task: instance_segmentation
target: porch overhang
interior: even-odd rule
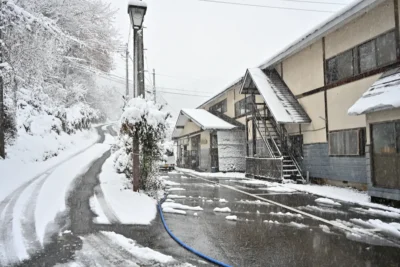
[[[244,79],[240,92],[242,94],[260,94],[263,98],[266,104],[274,118],[279,124],[298,123],[310,123],[311,120],[303,108],[279,75],[275,70],[267,71],[267,74],[263,72],[260,68],[252,68],[247,70]]]
[[[400,68],[396,68],[383,73],[382,75],[376,82],[372,84],[369,88],[355,103],[348,111],[348,115],[360,115],[379,111],[388,110],[396,108],[400,108]]]

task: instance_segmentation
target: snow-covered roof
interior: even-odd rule
[[[240,93],[247,93],[252,90],[257,90],[262,96],[273,116],[278,123],[309,123],[311,122],[310,118],[287,86],[282,80],[276,71],[270,71],[267,76],[260,68],[253,68],[247,70],[243,84]]]
[[[263,62],[259,67],[262,69],[272,67],[280,62],[286,58],[300,51],[323,37],[332,32],[365,13],[372,9],[378,5],[384,2],[386,0],[356,0],[348,6],[336,13],[307,33],[289,45],[280,52],[271,58]]]
[[[184,127],[189,120],[190,120],[200,127],[203,130],[230,130],[237,127],[231,124],[212,114],[206,110],[202,109],[182,109],[178,118],[173,132],[172,137],[175,138],[180,136],[183,129],[180,127]]]
[[[400,67],[395,69],[391,70],[384,73],[382,75],[362,96],[348,111],[348,115],[359,115],[379,111],[391,109],[396,108],[400,108]]]

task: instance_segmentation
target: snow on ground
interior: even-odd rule
[[[167,186],[176,186],[181,184],[176,182],[170,181],[163,181],[163,183]]]
[[[287,188],[283,186],[273,186],[271,187],[261,188],[257,188],[260,190],[264,190],[272,192],[281,193],[292,193],[297,191],[297,190],[289,188]]]
[[[35,214],[36,230],[39,240],[42,244],[47,242],[50,235],[58,231],[58,225],[53,225],[53,221],[60,212],[65,212],[67,208],[66,205],[66,197],[74,180],[78,177],[86,172],[92,163],[103,155],[106,151],[110,149],[110,145],[106,144],[96,144],[83,153],[71,159],[55,169],[45,180],[43,185],[40,190],[40,194],[38,196]]]
[[[91,197],[89,202],[91,210],[96,214],[96,218],[94,218],[93,222],[99,224],[110,224],[110,222],[106,216],[96,196],[92,196],[94,197]]]
[[[187,197],[183,195],[178,195],[170,194],[172,195],[168,195],[167,198],[172,199],[183,199]]]
[[[375,208],[400,213],[400,209],[395,208],[386,206],[381,204],[371,203],[370,198],[366,192],[359,191],[355,189],[351,188],[344,188],[327,185],[305,184],[307,185],[297,184],[284,184],[283,186],[305,192],[324,197],[342,201],[351,203],[355,203],[366,207]]]
[[[326,225],[321,225],[323,224],[319,225],[319,226],[322,230],[323,232],[327,233],[331,233],[330,228]]]
[[[259,206],[260,205],[272,205],[269,203],[258,200],[241,200],[239,201],[238,202],[238,203],[245,204],[254,204]]]
[[[235,221],[239,220],[238,219],[236,215],[232,215],[224,217],[227,219],[225,220]]]
[[[190,174],[201,177],[208,178],[212,178],[239,179],[244,179],[245,177],[245,173],[239,173],[233,172],[225,173],[219,172],[217,173],[197,172],[193,170],[180,168],[176,168],[177,170],[186,174]]]
[[[264,220],[264,223],[273,224],[281,224],[277,221],[267,220]]]
[[[125,175],[116,173],[114,168],[113,157],[107,159],[102,167],[102,171],[99,176],[100,182],[100,186],[104,194],[105,201],[118,219],[121,224],[134,224],[147,225],[151,223],[151,221],[155,219],[157,211],[157,201],[143,193],[134,192],[128,188],[128,184],[129,182]]]
[[[332,206],[341,206],[341,204],[330,199],[326,198],[319,198],[314,201],[318,203],[318,204]]]
[[[204,209],[199,206],[193,207],[177,203],[163,203],[162,206],[162,208],[169,208],[185,210],[200,211],[201,211]]]
[[[228,201],[226,199],[222,198],[218,200],[220,201],[218,202],[223,203],[228,203]]]
[[[232,210],[228,207],[221,208],[217,207],[212,211],[217,212],[226,213],[230,213],[231,211]]]
[[[296,218],[303,219],[304,217],[300,214],[296,214],[288,212],[284,213],[280,212],[270,212],[270,215],[276,216],[287,217]]]
[[[233,182],[241,184],[254,185],[259,185],[272,186],[276,184],[276,183],[265,181],[250,179],[244,179],[240,180],[230,180],[230,182]]]
[[[0,160],[1,177],[3,177],[3,181],[0,185],[0,200],[2,200],[9,194],[21,185],[41,173],[63,161],[75,154],[80,152],[96,143],[99,137],[95,129],[88,131],[79,131],[75,134],[72,135],[62,134],[51,140],[54,137],[44,138],[40,136],[21,136],[16,140],[16,144],[7,150],[8,155],[6,160]],[[54,141],[57,142],[52,149],[52,154],[57,153],[58,157],[53,157],[43,162],[43,150]]]
[[[151,249],[147,247],[143,247],[137,244],[136,241],[132,240],[114,232],[109,232],[101,231],[103,232],[88,235],[80,238],[82,239],[82,248],[75,252],[74,261],[64,264],[59,264],[55,267],[70,267],[93,266],[129,266],[133,267],[140,266],[165,266],[188,267],[193,267],[193,265],[186,263],[179,263],[174,258]]]
[[[352,223],[360,225],[364,227],[377,229],[378,230],[383,233],[396,238],[400,239],[400,231],[398,228],[398,224],[393,225],[389,223],[383,222],[381,220],[377,219],[370,219],[366,221],[359,219],[349,219]]]
[[[179,214],[186,215],[186,211],[176,209],[169,207],[165,207],[162,209],[164,213],[170,213]]]
[[[367,209],[361,208],[352,208],[349,210],[362,214],[366,214],[376,216],[382,216],[390,218],[399,219],[400,219],[400,211],[399,213],[397,212],[387,211],[376,209],[371,208]]]
[[[301,223],[293,222],[288,223],[287,225],[302,229],[302,228],[306,228],[310,227],[306,225]]]
[[[313,211],[322,213],[339,214],[347,214],[347,212],[335,209],[331,207],[324,207],[318,206],[306,205],[308,206],[304,206],[298,207],[298,209],[308,211]]]
[[[173,191],[184,191],[187,189],[181,188],[167,188],[169,189],[165,189],[170,192]]]

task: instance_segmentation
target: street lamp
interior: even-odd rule
[[[133,44],[134,48],[134,70],[133,74],[134,78],[134,97],[139,96],[145,97],[144,72],[144,64],[143,41],[143,33],[142,26],[143,22],[147,9],[147,3],[137,0],[129,0],[128,5],[128,11],[133,29],[134,34],[133,35],[134,40]],[[133,164],[132,176],[133,189],[135,192],[139,191],[140,177],[139,142],[139,138],[137,132],[134,133],[133,140],[132,162]]]
[[[147,9],[147,3],[137,0],[130,0],[128,4],[128,13],[129,15],[131,20],[131,24],[132,24],[134,29],[141,29],[142,27],[143,22]]]

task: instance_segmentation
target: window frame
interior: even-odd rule
[[[379,64],[378,55],[378,51],[377,42],[378,38],[382,38],[387,35],[394,34],[394,39],[396,35],[395,33],[396,29],[393,28],[385,32],[363,42],[351,48],[341,52],[336,55],[329,58],[325,59],[325,75],[326,85],[329,85],[344,81],[344,80],[361,75],[368,72],[376,70],[394,63],[398,61],[397,57],[392,61],[384,62],[386,63]],[[375,67],[361,71],[361,67],[360,62],[361,62],[360,51],[360,47],[361,47],[372,41],[374,49]],[[353,75],[346,77],[342,78],[338,78],[338,59],[341,55],[350,51],[352,50],[352,59]],[[334,66],[336,73],[333,73],[334,77],[333,79],[329,66],[329,62],[334,61]],[[399,45],[396,40],[394,40],[395,46],[395,54],[397,55],[397,50]]]
[[[242,105],[244,102],[244,105],[249,104],[251,103],[246,100],[251,99],[255,102],[255,95],[249,95],[244,98],[235,102],[234,106],[235,112],[235,118],[236,118],[250,114],[251,114],[252,111],[250,107],[250,110],[242,114],[237,114],[237,107],[238,105]]]
[[[366,136],[366,129],[367,128],[363,127],[362,128],[358,128],[346,129],[340,130],[330,131],[328,135],[328,153],[330,157],[356,157],[365,156]],[[336,154],[332,153],[331,141],[332,135],[332,134],[339,133],[349,132],[352,131],[356,131],[357,133],[357,153],[355,154],[338,153]],[[342,140],[343,144],[344,143],[346,141]]]
[[[226,113],[227,111],[227,100],[226,98],[222,100],[209,107],[209,111],[213,111],[222,113]],[[218,109],[221,108],[221,111],[216,110]]]

